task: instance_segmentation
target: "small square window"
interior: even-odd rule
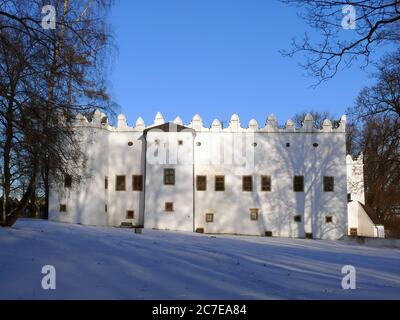
[[[262,176],[261,179],[261,191],[271,191],[271,176]]]
[[[66,176],[65,174],[64,187],[67,188],[71,188],[72,184],[72,176],[68,174]]]
[[[253,221],[257,221],[258,219],[258,217],[259,209],[253,208],[255,209],[250,209],[250,220]]]
[[[117,175],[116,178],[116,191],[125,191],[126,189],[126,177],[123,175]]]
[[[225,191],[225,176],[215,176],[215,191]]]
[[[252,176],[243,176],[242,181],[242,187],[243,191],[247,191],[249,192],[253,191],[253,183]]]
[[[333,192],[334,190],[334,177],[332,176],[324,176],[323,181],[324,188],[324,192]]]
[[[66,204],[60,204],[60,206],[59,211],[62,212],[66,212],[67,210]]]
[[[126,219],[134,219],[134,210],[127,210],[126,213]]]
[[[207,213],[205,217],[206,223],[212,223],[214,220],[214,214],[210,213]]]
[[[143,189],[143,176],[141,175],[133,175],[132,178],[132,190],[135,191],[142,191]]]
[[[358,232],[357,233],[357,228],[350,228],[350,236],[357,236]]]
[[[286,144],[286,147],[290,147],[290,143],[288,141]]]
[[[294,221],[297,222],[301,222],[301,215],[295,215],[294,217]]]
[[[294,192],[304,192],[304,176],[295,176],[293,180],[293,186]]]
[[[206,191],[207,189],[207,176],[200,176],[200,175],[196,177],[196,181],[197,191]]]
[[[173,202],[165,202],[165,211],[168,212],[172,212],[174,211]]]
[[[183,140],[178,140],[178,145],[181,145],[179,146],[183,145]]]
[[[164,185],[175,185],[175,169],[171,168],[168,168],[164,169]]]
[[[328,223],[332,223],[333,221],[333,220],[332,216],[326,216],[325,218],[325,222]]]

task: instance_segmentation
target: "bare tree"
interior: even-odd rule
[[[370,63],[371,55],[382,45],[389,44],[397,46],[400,42],[400,0],[371,0],[355,1],[345,0],[341,1],[333,0],[280,0],[281,2],[298,7],[300,16],[320,37],[320,41],[312,40],[307,33],[301,41],[293,40],[291,50],[281,52],[288,57],[298,53],[305,53],[306,60],[302,65],[308,73],[318,79],[318,83],[330,79],[342,68],[350,67],[356,60],[361,60],[364,67]]]
[[[52,1],[57,11],[56,28],[47,30],[41,28],[41,9],[45,2],[38,0],[29,1],[15,1],[0,1],[0,128],[3,132],[1,147],[4,171],[3,193],[6,204],[6,219],[2,225],[12,225],[37,189],[43,187],[47,205],[51,179],[61,179],[74,164],[81,164],[81,154],[71,121],[78,112],[91,113],[95,107],[110,110],[110,99],[106,92],[105,62],[107,61],[111,40],[106,17],[112,1],[106,0],[77,1],[61,0]],[[10,208],[12,189],[19,190],[19,204],[14,208]]]

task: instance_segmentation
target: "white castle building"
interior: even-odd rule
[[[172,122],[165,122],[162,115],[158,112],[152,125],[147,127],[140,117],[134,127],[129,126],[124,115],[119,115],[117,127],[110,126],[104,113],[96,110],[90,122],[81,115],[76,116],[75,126],[82,148],[87,158],[86,165],[80,168],[82,180],[79,184],[68,174],[63,183],[53,183],[50,196],[49,220],[100,226],[131,226],[169,230],[308,238],[337,239],[349,233],[348,214],[348,193],[363,193],[363,188],[349,192],[347,177],[351,163],[346,157],[345,135],[346,117],[342,116],[339,125],[334,128],[329,120],[324,120],[322,129],[316,129],[311,115],[306,115],[301,128],[296,128],[294,122],[289,119],[284,127],[279,127],[274,115],[269,116],[264,127],[260,127],[256,120],[251,120],[247,128],[243,128],[237,115],[233,114],[228,127],[223,128],[218,120],[214,120],[210,128],[204,127],[201,117],[195,114],[190,124],[184,125],[179,116]],[[351,221],[352,234],[357,233],[358,221]]]

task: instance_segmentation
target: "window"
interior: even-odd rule
[[[60,206],[59,211],[62,212],[66,212],[67,208],[66,209],[66,204],[60,204]]]
[[[207,189],[207,176],[198,176],[197,175],[196,180],[197,191],[206,191]]]
[[[106,203],[105,205],[105,212],[109,211],[108,210],[108,207]]]
[[[301,215],[295,215],[294,217],[294,221],[297,222],[301,222]]]
[[[133,146],[133,142],[131,141],[129,141],[128,144],[128,146]]]
[[[294,192],[303,192],[304,190],[304,176],[295,176],[293,182],[293,186]]]
[[[134,219],[134,210],[127,210],[126,213],[126,219]]]
[[[126,189],[126,177],[123,175],[117,175],[116,178],[116,191],[125,191]]]
[[[143,189],[143,176],[141,175],[133,175],[132,178],[132,190],[135,191],[142,191]]]
[[[167,168],[169,169],[164,169],[164,185],[175,185],[175,169]]]
[[[183,145],[183,140],[178,140],[178,145],[181,145],[179,146]]]
[[[72,176],[68,174],[65,175],[64,183],[64,187],[67,188],[71,188],[72,184]]]
[[[258,219],[258,214],[259,210],[255,208],[251,209],[250,210],[250,220],[255,221],[259,220]]]
[[[204,233],[204,228],[196,228],[196,233]]]
[[[288,141],[286,144],[286,147],[290,147],[290,143]]]
[[[223,176],[215,176],[215,191],[225,191],[225,177]]]
[[[347,201],[350,202],[352,201],[351,193],[348,193],[347,196]]]
[[[104,183],[104,188],[107,189],[108,189],[108,178],[109,177],[105,176]]]
[[[357,228],[350,228],[350,235],[353,236],[357,236]]]
[[[261,191],[271,191],[271,176],[262,176],[261,179]]]
[[[244,191],[249,191],[249,192],[253,191],[253,189],[252,176],[243,176],[242,183],[243,192]]]
[[[214,220],[214,214],[210,213],[207,213],[205,217],[206,223],[212,223]]]
[[[174,211],[173,206],[173,202],[165,202],[165,211],[168,212],[172,212]]]
[[[324,192],[333,192],[334,190],[334,177],[332,176],[324,176],[323,182],[324,188]]]
[[[313,239],[313,234],[311,233],[305,233],[305,238],[308,239]]]
[[[328,223],[332,223],[333,221],[333,220],[332,216],[326,216],[325,218],[325,222]]]
[[[265,236],[268,237],[272,237],[272,231],[265,231]]]

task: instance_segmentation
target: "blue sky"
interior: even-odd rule
[[[111,15],[111,23],[113,27],[119,52],[113,65],[110,79],[113,97],[120,106],[120,111],[127,116],[129,124],[133,124],[140,115],[147,124],[152,123],[157,110],[163,113],[165,120],[172,120],[178,115],[188,124],[195,113],[199,113],[208,126],[215,117],[226,122],[233,113],[238,113],[244,126],[253,116],[263,125],[268,114],[275,113],[281,125],[296,112],[307,110],[327,110],[339,117],[347,107],[352,106],[360,89],[371,82],[370,76],[356,67],[342,72],[332,80],[313,89],[309,87],[316,81],[304,76],[305,71],[298,65],[302,57],[288,58],[282,57],[278,50],[290,48],[290,42],[293,37],[301,37],[308,28],[296,14],[296,9],[273,0],[117,0]]]

